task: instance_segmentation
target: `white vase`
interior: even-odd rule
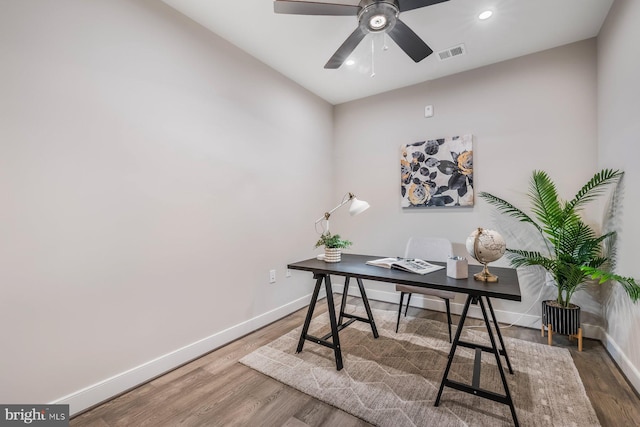
[[[340,262],[341,260],[341,248],[329,248],[325,247],[325,262]]]

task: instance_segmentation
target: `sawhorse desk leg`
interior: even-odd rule
[[[370,306],[362,280],[361,278],[356,278],[367,316],[367,318],[350,314],[344,312],[348,295],[350,278],[348,275],[345,279],[345,283],[344,287],[338,323],[340,330],[357,320],[366,323],[370,324],[374,338],[378,338],[379,336]],[[343,319],[345,317],[351,319],[343,324]]]
[[[434,406],[438,406],[445,386],[508,405],[510,409],[515,427],[519,425],[513,402],[506,379],[500,355],[504,356],[510,373],[514,374],[505,348],[503,339],[489,297],[484,297],[492,317],[499,340],[500,348],[498,348],[482,297],[468,295],[449,355],[447,364]],[[470,303],[479,304],[491,344],[491,347],[459,340],[467,317]],[[475,357],[472,384],[470,385],[447,379],[458,346],[470,348],[475,350]],[[480,388],[481,356],[482,351],[494,354],[497,366],[505,392],[504,395]]]
[[[341,370],[343,366],[337,323],[330,276],[326,275],[314,274],[314,278],[316,279],[316,283],[305,321],[298,344],[297,353],[301,353],[306,339],[333,349],[336,361],[336,366],[337,370]],[[324,280],[327,297],[328,312],[331,328],[331,333],[321,338],[315,337],[308,334],[308,331],[315,307],[320,289]],[[329,337],[333,338],[331,342],[327,341]]]
[[[328,347],[334,350],[337,370],[341,370],[343,366],[342,356],[339,337],[339,331],[356,321],[361,321],[370,324],[374,338],[378,338],[379,335],[375,324],[367,296],[361,279],[357,278],[358,284],[368,318],[365,318],[350,314],[344,312],[349,284],[350,277],[346,276],[339,318],[337,322],[330,275],[314,274],[314,279],[316,279],[316,283],[299,340],[296,352],[300,353],[303,349],[306,340]],[[328,314],[331,328],[331,332],[323,337],[316,337],[308,333],[320,290],[324,281],[327,297]],[[345,317],[351,319],[344,323],[342,322]],[[331,341],[327,340],[331,337]]]

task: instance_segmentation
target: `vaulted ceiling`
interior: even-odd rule
[[[311,16],[274,13],[273,0],[162,0],[172,7],[329,102],[337,104],[403,87],[597,36],[614,0],[452,0],[422,8],[401,12],[400,19],[431,47],[435,53],[417,63],[407,56],[391,38],[380,33],[367,35],[349,57],[354,64],[346,63],[337,69],[324,69],[325,63],[358,25],[357,16]],[[464,53],[441,61],[439,52],[464,44]],[[359,0],[316,0],[316,2],[357,5]],[[494,13],[489,19],[479,20],[479,14],[487,9]]]

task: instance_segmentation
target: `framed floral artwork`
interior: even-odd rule
[[[401,153],[401,206],[409,208],[414,207],[428,207],[473,206],[474,201],[473,182],[473,164],[472,135],[463,135],[422,141],[402,146]]]

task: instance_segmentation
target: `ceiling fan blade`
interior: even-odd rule
[[[315,2],[292,1],[284,0],[274,0],[274,12],[282,14],[318,15],[341,16],[356,16],[358,11],[358,6]]]
[[[399,11],[402,12],[415,9],[433,5],[444,2],[450,0],[398,0],[399,4]]]
[[[338,49],[324,66],[325,69],[335,69],[339,68],[342,64],[349,56],[367,34],[359,26],[345,41]]]
[[[388,34],[405,53],[413,59],[416,63],[433,53],[432,49],[412,30],[405,24],[401,20],[397,19],[394,27]]]

